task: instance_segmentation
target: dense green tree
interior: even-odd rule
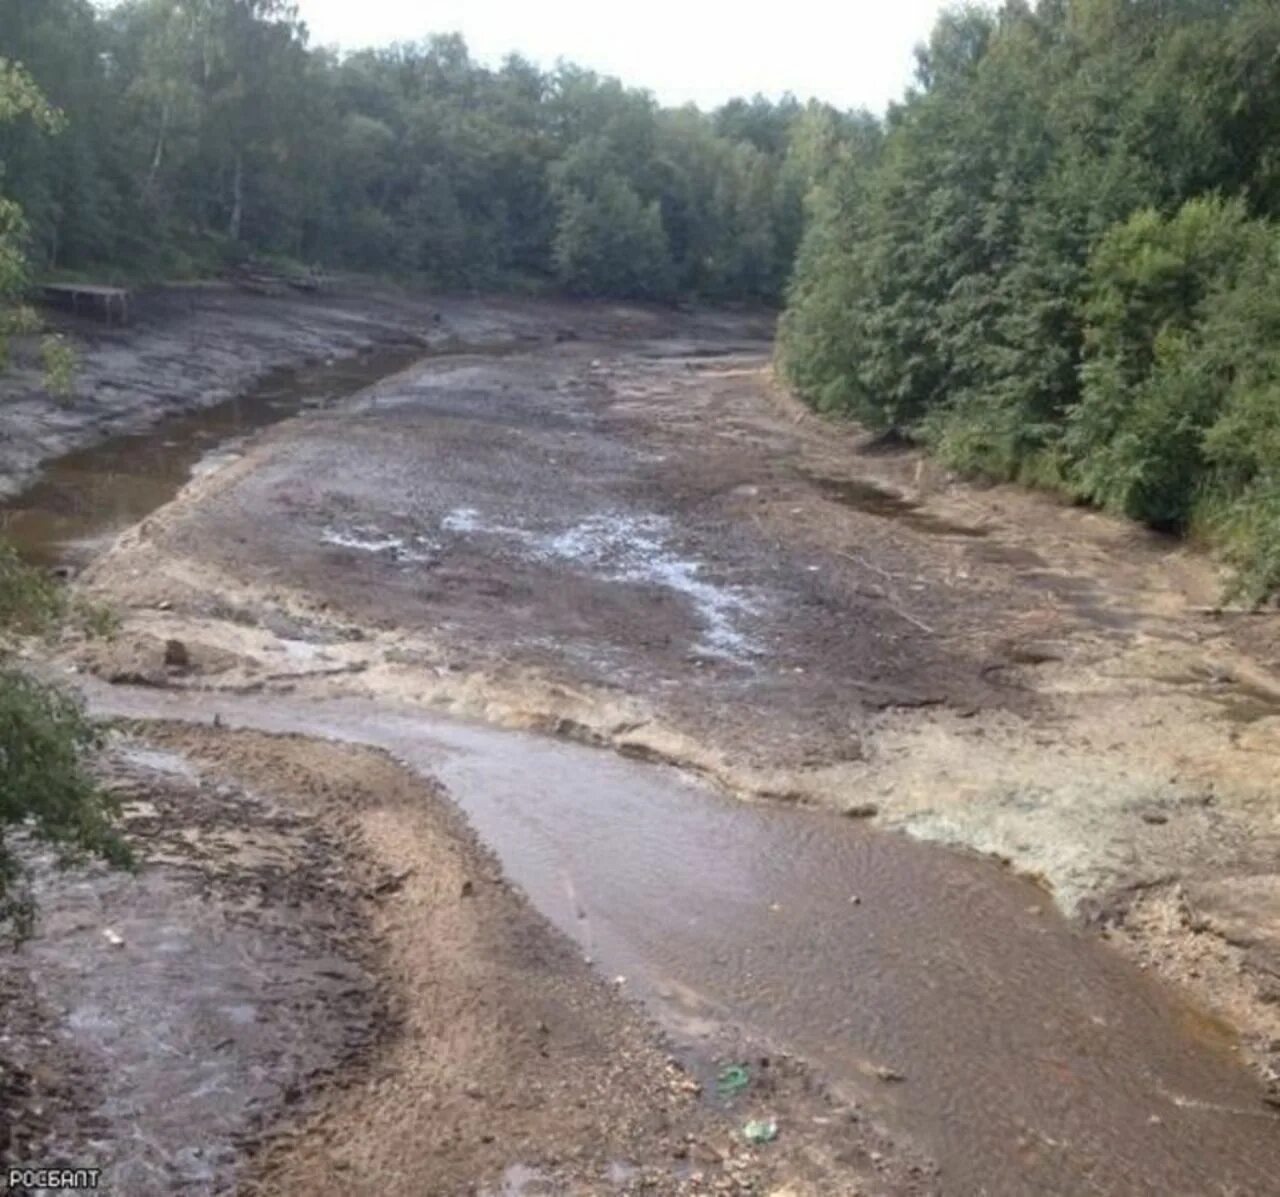
[[[28,225],[20,204],[0,193],[0,365],[7,360],[10,336],[37,331],[39,323],[34,313],[25,302],[29,268],[27,259]],[[49,105],[31,77],[21,65],[0,57],[0,131],[19,123],[30,123],[41,134],[57,133],[62,123],[61,115]],[[0,188],[7,188],[6,176],[0,172]]]
[[[569,292],[587,295],[605,294],[641,298],[665,298],[672,286],[669,248],[657,202],[646,203],[627,180],[618,173],[607,170],[593,180],[589,189],[567,182],[560,188],[558,221],[554,251],[558,279]]]
[[[1237,298],[1237,281],[1273,254],[1269,220],[1279,217],[1280,9],[1265,0],[1010,0],[998,9],[960,8],[944,13],[919,55],[916,85],[889,114],[876,162],[844,166],[816,188],[783,323],[779,359],[798,390],[813,404],[919,437],[959,468],[1047,484],[1165,528],[1201,528],[1218,543],[1276,544],[1258,529],[1275,514],[1275,495],[1259,482],[1247,532],[1227,532],[1223,496],[1245,494],[1244,484],[1225,482],[1224,457],[1247,421],[1260,444],[1272,444],[1275,414],[1270,399],[1243,400],[1217,384],[1243,367],[1234,359],[1211,365],[1209,346],[1227,344],[1211,317],[1209,295],[1254,318],[1237,320],[1232,354],[1264,326],[1259,305]]]
[[[845,128],[834,113],[815,114],[793,149],[805,112],[794,100],[732,103],[716,114],[662,111],[650,95],[566,63],[547,73],[514,56],[495,69],[474,62],[461,38],[451,35],[340,56],[310,47],[294,6],[284,0],[126,0],[97,8],[88,0],[0,0],[0,53],[22,62],[69,118],[68,134],[54,143],[31,126],[0,131],[0,155],[28,221],[28,245],[38,266],[150,275],[214,270],[247,254],[264,253],[414,275],[452,286],[563,285],[589,293],[663,296],[679,293],[771,301],[779,297],[794,256],[817,147],[839,140]]]

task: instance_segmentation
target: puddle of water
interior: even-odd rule
[[[113,438],[49,462],[34,485],[0,506],[0,530],[32,565],[84,564],[102,540],[119,533],[173,498],[194,475],[219,466],[234,456],[229,447],[259,430],[293,416],[307,406],[327,403],[354,393],[424,356],[420,346],[398,346],[371,351],[342,361],[274,371],[245,394],[203,409],[164,419],[143,432]]]
[[[804,472],[803,477],[829,498],[843,505],[878,517],[895,520],[917,531],[932,535],[974,538],[981,538],[987,535],[986,529],[956,522],[927,513],[918,505],[893,492],[863,480],[840,479]]]
[[[872,1095],[889,1126],[938,1159],[946,1194],[1106,1193],[1198,1196],[1275,1193],[1280,1169],[1280,1119],[1262,1103],[1259,1084],[1235,1061],[1229,1041],[1149,978],[1059,919],[1046,896],[988,861],[868,830],[835,814],[737,802],[699,788],[676,772],[577,746],[344,699],[327,702],[133,691],[90,684],[95,709],[125,716],[196,719],[373,744],[441,780],[535,905],[672,1029],[696,1040],[727,1021],[808,1059],[837,1086]],[[875,1078],[879,1066],[906,1077],[894,1085]]]
[[[547,533],[486,521],[475,508],[451,510],[441,521],[441,531],[458,535],[486,534],[510,539],[522,545],[531,558],[582,566],[609,580],[662,587],[676,592],[693,604],[704,629],[698,648],[707,655],[738,659],[761,651],[735,624],[735,616],[753,612],[757,605],[737,589],[714,584],[701,577],[701,563],[678,554],[670,544],[671,521],[657,515],[632,516],[620,513],[602,513],[586,518],[563,532]]]

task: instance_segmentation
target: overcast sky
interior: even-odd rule
[[[866,106],[878,112],[900,95],[911,77],[913,45],[925,38],[942,3],[934,0],[786,0],[765,3],[734,0],[492,0],[296,0],[315,43],[351,49],[398,40],[415,40],[436,32],[462,32],[474,56],[491,63],[513,50],[547,67],[560,57],[653,91],[664,105],[692,102],[710,108],[734,96],[759,93],[775,98],[789,90],[804,100],[813,96],[844,108]]]

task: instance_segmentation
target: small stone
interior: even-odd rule
[[[165,642],[164,653],[164,663],[166,667],[178,669],[188,669],[191,665],[191,656],[188,648],[183,641],[176,639],[170,639]]]
[[[842,810],[844,816],[853,819],[873,818],[879,814],[879,806],[872,802],[851,803]]]

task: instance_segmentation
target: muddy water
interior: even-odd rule
[[[346,699],[318,702],[158,693],[92,685],[91,701],[104,714],[205,720],[372,744],[443,780],[516,884],[609,975],[617,974],[675,1030],[694,1037],[724,1022],[743,1026],[775,1047],[802,1055],[849,1095],[868,1095],[893,1129],[936,1158],[948,1194],[1061,1194],[1260,1195],[1280,1192],[1280,1121],[1219,1031],[1102,945],[1070,929],[1043,894],[990,863],[871,831],[833,814],[735,802],[695,785],[677,773],[585,748]]]
[[[114,437],[50,463],[33,486],[0,507],[0,530],[31,563],[42,565],[82,565],[104,539],[124,530],[170,500],[193,475],[226,459],[249,435],[312,406],[320,406],[352,394],[423,357],[421,345],[384,347],[338,361],[273,371],[245,394],[200,410],[164,419],[142,433]]]

